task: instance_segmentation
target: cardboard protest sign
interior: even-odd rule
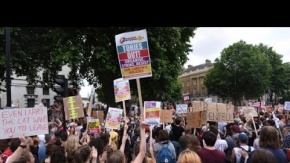
[[[233,105],[231,105],[220,103],[204,103],[204,109],[207,110],[207,121],[220,122],[230,122],[230,123],[234,121],[233,113],[234,109]]]
[[[126,80],[148,77],[152,77],[151,61],[149,51],[147,32],[145,28],[144,30],[122,33],[115,36],[116,46],[121,72],[123,79],[128,79]]]
[[[81,96],[77,95],[79,96],[73,96],[67,97],[63,99],[64,107],[65,112],[66,120],[75,119],[84,117],[84,114],[82,100]]]
[[[193,128],[197,128],[202,127],[203,123],[204,125],[206,120],[206,115],[207,111],[205,110],[196,110],[192,112],[188,112],[186,115],[187,128],[188,127]]]
[[[24,133],[26,137],[27,136],[37,135],[44,134],[49,134],[48,123],[47,108],[45,107],[37,107],[33,108],[29,108],[9,109],[4,109],[0,110],[1,121],[0,122],[1,126],[0,133],[0,139],[15,138],[19,137],[21,133]]]
[[[93,118],[98,119],[99,119],[99,122],[102,123],[104,122],[104,112],[102,111],[93,111]]]
[[[202,101],[192,101],[192,108],[193,110],[197,110],[204,109],[204,102]]]
[[[161,123],[173,123],[172,112],[171,110],[161,110],[161,118],[160,116]]]
[[[244,112],[244,117],[249,118],[251,118],[251,116],[256,117],[258,116],[256,109],[252,106],[242,106],[243,114]]]
[[[176,107],[176,113],[179,114],[186,114],[188,111],[188,105],[186,104],[177,104]]]

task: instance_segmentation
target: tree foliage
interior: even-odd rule
[[[206,76],[204,82],[208,89],[210,93],[217,95],[223,98],[232,98],[236,102],[240,102],[243,96],[248,99],[256,98],[262,95],[270,86],[270,75],[272,70],[269,61],[266,56],[262,53],[260,49],[253,45],[248,44],[244,41],[239,41],[222,50],[220,59],[216,59],[213,67]]]
[[[45,86],[53,87],[53,81],[63,65],[68,65],[71,69],[69,76],[71,84],[78,86],[82,84],[80,79],[87,79],[90,84],[99,83],[98,91],[98,97],[101,101],[111,105],[115,103],[113,88],[113,80],[121,77],[120,69],[116,50],[115,35],[126,32],[144,29],[146,27],[119,27],[97,28],[93,27],[81,28],[53,28],[47,27],[43,28],[25,27],[11,29],[11,47],[12,69],[15,74],[19,76],[28,76],[30,84],[35,84],[40,82],[40,76],[36,73],[43,70],[49,74],[49,81],[41,82]],[[143,100],[160,100],[164,93],[167,99],[175,99],[181,97],[181,86],[177,80],[178,74],[188,59],[187,54],[191,51],[189,42],[190,38],[194,36],[195,27],[152,27],[147,29],[148,34],[150,54],[152,65],[153,76],[149,78],[140,79]],[[1,55],[0,60],[0,69],[4,69],[4,59],[5,49],[1,46],[0,51]],[[131,80],[130,83],[132,93],[137,96],[137,89],[135,80]],[[5,34],[0,27],[0,35],[3,36],[1,41],[2,45],[5,45]],[[0,74],[0,79],[4,76]]]

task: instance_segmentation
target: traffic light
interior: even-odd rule
[[[58,75],[58,76],[54,81],[55,83],[59,85],[59,86],[54,88],[54,90],[57,94],[58,95],[54,96],[54,100],[58,101],[59,102],[63,102],[63,98],[66,97],[68,97],[68,79],[66,79],[64,75]]]
[[[58,95],[54,96],[54,100],[55,100],[60,103],[61,103],[62,107],[62,116],[63,114],[62,121],[62,125],[64,130],[66,131],[66,124],[65,113],[64,109],[63,98],[68,97],[68,79],[66,79],[64,75],[58,75],[58,77],[53,81],[58,85],[60,86],[54,88],[54,90],[57,94]]]

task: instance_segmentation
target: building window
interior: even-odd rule
[[[34,95],[35,89],[35,87],[29,86],[27,86],[27,94],[32,95]]]
[[[203,84],[204,82],[204,78],[202,78],[204,77],[200,78],[200,83]]]
[[[196,96],[197,95],[197,91],[194,87],[193,92],[193,96]]]
[[[191,85],[190,84],[190,81],[187,81],[187,86]]]
[[[43,95],[49,95],[49,88],[47,87],[43,87]]]
[[[45,72],[42,74],[42,78],[43,82],[48,82],[48,78],[49,80],[48,75],[48,74],[49,73]]]
[[[193,85],[197,85],[197,79],[192,79],[193,83]]]
[[[27,106],[28,108],[36,106],[35,105],[35,99],[27,99]]]
[[[45,98],[46,102],[45,106],[49,108],[50,106],[50,99],[46,99]]]
[[[201,91],[201,95],[205,95],[206,94],[205,89],[205,87],[202,87]]]

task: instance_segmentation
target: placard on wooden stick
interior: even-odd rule
[[[65,114],[66,120],[75,119],[84,117],[84,113],[83,109],[82,100],[81,96],[77,95],[79,96],[73,96],[67,97],[63,99]]]

